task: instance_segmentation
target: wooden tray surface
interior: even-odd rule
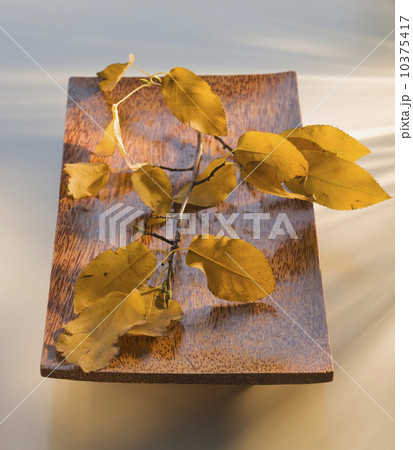
[[[91,259],[106,249],[117,247],[99,240],[99,214],[118,203],[146,211],[146,218],[151,213],[131,188],[130,173],[111,174],[108,185],[94,198],[75,200],[66,197],[66,176],[62,175],[41,368],[41,375],[76,380],[123,382],[242,384],[272,384],[324,382],[333,380],[333,369],[325,313],[313,205],[309,203],[262,194],[245,182],[220,206],[202,210],[190,206],[189,212],[198,211],[197,234],[201,234],[201,213],[210,213],[210,234],[217,234],[222,228],[214,214],[221,211],[227,219],[233,212],[241,214],[232,225],[237,234],[260,249],[269,260],[277,280],[276,290],[271,296],[278,305],[268,298],[253,304],[235,304],[216,299],[207,288],[206,278],[200,271],[186,266],[184,252],[176,255],[176,275],[174,283],[174,298],[181,303],[185,315],[172,338],[122,337],[120,341],[120,353],[107,369],[87,374],[75,365],[63,363],[55,348],[55,342],[63,324],[73,318],[74,286],[79,273]],[[229,134],[226,140],[234,148],[241,133],[250,130],[280,132],[300,124],[300,112],[295,72],[266,75],[206,76],[205,78],[222,100],[227,113]],[[159,89],[147,87],[120,105],[120,118],[123,129],[125,147],[136,161],[179,167],[191,166],[196,146],[196,132],[178,121],[166,108]],[[102,131],[73,101],[68,99],[63,156],[63,163],[106,161],[113,167],[126,167],[118,151],[108,160],[90,154],[102,136]],[[99,91],[97,78],[75,78],[69,80],[69,94],[103,129],[111,119],[110,105],[124,96],[139,84],[138,78],[124,78],[111,94]],[[286,213],[298,236],[295,241],[287,234],[268,241],[268,236],[278,213]],[[269,212],[271,219],[261,221],[261,239],[253,239],[252,220],[241,220],[245,212]],[[212,138],[205,138],[205,152],[201,170],[210,160],[228,153]],[[190,172],[171,174],[175,192],[190,180]],[[168,248],[165,244],[146,236],[143,241],[151,248]],[[182,244],[188,244],[192,236],[183,236]],[[136,233],[129,226],[128,237]]]

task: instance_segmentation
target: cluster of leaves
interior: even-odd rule
[[[345,210],[362,208],[390,198],[369,173],[354,162],[370,152],[365,146],[344,132],[332,126],[314,125],[285,131],[279,134],[251,130],[239,137],[237,147],[232,148],[220,138],[227,135],[227,124],[225,111],[219,98],[205,81],[187,69],[176,67],[168,73],[160,73],[141,79],[141,84],[125,97],[112,106],[112,118],[93,153],[105,157],[112,156],[118,147],[131,172],[131,183],[140,198],[153,212],[145,227],[161,224],[166,214],[170,212],[174,203],[180,205],[181,218],[187,204],[205,207],[219,204],[237,187],[237,169],[243,181],[255,186],[259,191],[277,196],[317,203],[334,209]],[[98,370],[109,364],[118,351],[117,341],[123,334],[158,336],[167,336],[183,314],[178,302],[172,300],[171,281],[174,273],[173,260],[176,250],[187,250],[186,261],[188,266],[201,270],[206,275],[209,290],[218,298],[238,302],[251,302],[262,298],[273,292],[275,285],[274,275],[264,255],[252,245],[242,240],[211,236],[195,236],[187,249],[179,247],[180,235],[178,230],[173,241],[169,241],[145,229],[145,233],[170,243],[170,250],[161,262],[167,266],[153,286],[148,283],[158,265],[155,254],[140,242],[135,242],[122,249],[105,251],[89,263],[79,276],[75,289],[74,310],[78,317],[66,325],[57,342],[57,348],[68,361],[77,364],[85,371]],[[191,169],[165,168],[146,163],[136,163],[125,150],[118,112],[119,105],[134,93],[145,87],[160,88],[166,105],[179,120],[198,131],[197,153]],[[76,199],[96,195],[106,184],[113,169],[106,162],[66,164],[64,170],[68,175],[68,194]],[[198,175],[198,168],[202,155],[202,134],[214,136],[229,152],[226,157],[215,159]],[[101,80],[99,86],[104,91],[112,91],[130,66],[135,65],[132,53],[127,63],[112,64],[98,74]],[[192,170],[192,181],[174,194],[167,170]]]
[[[145,284],[156,270],[156,256],[141,242],[135,241],[124,249],[120,248],[115,252],[111,250],[105,251],[92,260],[80,274],[75,288],[74,311],[79,316],[65,326],[65,333],[60,334],[57,343],[57,348],[69,362],[77,364],[86,372],[100,369],[108,365],[118,352],[118,338],[127,333],[132,335],[169,336],[171,323],[180,320],[184,314],[176,301],[165,302],[165,293],[161,289]]]

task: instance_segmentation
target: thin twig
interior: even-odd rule
[[[222,138],[218,136],[214,136],[214,137],[217,141],[221,143],[224,148],[232,152],[235,150],[226,143],[225,142]]]
[[[178,227],[182,226],[182,216],[187,204],[192,190],[195,185],[196,181],[199,164],[202,156],[203,147],[202,142],[202,133],[198,132],[197,152],[195,156],[193,168],[192,179],[190,186],[182,203],[180,210],[178,214]]]
[[[216,172],[227,164],[227,162],[225,161],[221,163],[221,164],[214,168],[208,176],[198,181],[196,181],[194,182],[194,186],[201,184],[208,181],[214,176]]]
[[[195,185],[198,172],[199,165],[202,155],[203,148],[202,139],[202,133],[198,132],[197,151],[194,160],[192,178],[192,180],[188,190],[179,210],[178,215],[177,227],[174,240],[169,251],[173,251],[178,248],[181,237],[179,229],[182,225],[183,214],[187,205],[190,195],[192,190]],[[174,251],[170,256],[168,260],[168,270],[166,279],[165,284],[165,289],[167,293],[166,299],[166,303],[168,304],[171,288],[172,279],[174,274],[173,265],[173,261],[175,253]]]
[[[156,166],[155,164],[151,164],[155,166],[153,167],[158,167],[164,170],[174,172],[193,171],[193,167],[183,168],[173,168],[165,166],[160,165]],[[133,172],[134,170],[130,168],[113,168],[112,167],[111,172]]]
[[[192,171],[194,167],[182,168],[172,168],[164,166],[156,166],[164,170],[169,171],[175,172],[182,171]]]
[[[150,232],[138,226],[133,225],[133,227],[144,235],[148,235],[163,241],[169,244],[170,245],[174,245],[174,241],[173,241],[162,236],[156,233]]]

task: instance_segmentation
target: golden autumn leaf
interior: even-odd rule
[[[93,152],[96,155],[105,157],[113,155],[118,144],[124,157],[124,153],[123,142],[121,132],[118,112],[117,105],[112,105],[112,119],[104,131],[104,135],[98,144]]]
[[[84,372],[95,371],[106,367],[119,352],[119,348],[117,344],[119,337],[127,333],[132,327],[144,323],[146,319],[145,304],[138,291],[133,290],[129,295],[122,292],[111,292],[97,302],[82,311],[77,318],[65,325],[65,333],[60,334],[55,346],[69,362],[79,365]]]
[[[264,162],[256,162],[252,161],[245,164],[241,170],[241,175],[243,180],[255,186],[261,192],[275,195],[286,198],[306,200],[311,200],[311,195],[307,195],[304,191],[292,190],[289,183],[293,183],[295,179],[285,183],[291,192],[287,191],[278,180],[276,170],[274,167]]]
[[[104,70],[97,73],[97,76],[103,80],[99,82],[99,86],[102,91],[112,91],[124,75],[127,69],[132,65],[135,60],[134,54],[130,53],[128,63],[117,63],[111,64],[104,69]]]
[[[142,242],[135,241],[123,248],[118,248],[115,252],[110,249],[103,252],[93,259],[82,271],[79,276],[75,287],[74,308],[75,313],[78,313],[84,309],[92,305],[113,291],[130,292],[146,280],[151,277],[156,267],[156,258]]]
[[[132,184],[135,191],[136,191],[143,203],[154,211],[155,215],[164,216],[170,212],[172,201],[172,187],[168,175],[161,168],[151,165],[142,165],[134,171],[131,178]],[[153,219],[150,224],[155,224],[156,219]]]
[[[151,227],[164,223],[166,220],[165,216],[159,215],[158,215],[155,213],[153,213],[148,219],[145,224],[145,226],[146,228]]]
[[[277,179],[281,182],[300,176],[305,176],[308,171],[308,163],[298,149],[290,142],[278,134],[254,131],[250,131],[245,133],[239,138],[237,148],[234,154],[235,158],[242,166],[246,166],[250,162],[263,161],[274,168]]]
[[[305,187],[306,177],[297,177],[284,183],[290,192],[297,196],[297,197],[294,198],[300,198],[304,200],[313,201],[314,201],[314,199],[311,193],[312,192],[308,192]]]
[[[254,246],[240,239],[231,239],[225,236],[218,239],[210,235],[198,235],[191,241],[186,258],[187,265],[201,270],[207,277],[209,290],[218,298],[238,302],[252,302],[262,298],[273,292],[275,287],[275,280],[270,266],[264,255]]]
[[[227,125],[225,111],[218,96],[213,93],[208,83],[196,75],[191,71],[184,68],[175,67],[166,75],[162,79],[161,89],[165,103],[174,115],[182,122],[202,133],[215,136],[227,136]]]
[[[142,335],[155,337],[160,336],[169,336],[173,333],[170,328],[171,324],[180,320],[183,316],[182,310],[178,302],[170,299],[167,307],[165,303],[165,292],[159,289],[154,291],[146,293],[141,292],[141,296],[145,306],[146,321],[133,327],[128,333],[128,334],[137,336]]]
[[[281,136],[285,137],[300,150],[308,150],[327,151],[335,154],[341,158],[353,162],[370,153],[370,150],[354,138],[343,131],[335,127],[327,125],[311,125],[305,127],[294,129],[284,131]]]
[[[391,198],[381,187],[369,173],[353,162],[345,160],[334,155],[316,151],[310,151],[306,150],[303,154],[309,162],[309,173],[302,188],[313,195],[316,202],[327,207],[340,210],[348,210],[357,209],[369,206]]]
[[[64,164],[63,172],[69,175],[68,185],[67,187],[69,195],[76,199],[82,198],[95,195],[105,186],[108,181],[110,172],[110,168],[107,164],[100,162],[102,163],[84,163]]]
[[[215,205],[226,199],[226,198],[236,186],[236,170],[233,164],[226,162],[223,158],[219,158],[212,161],[207,167],[195,180],[198,181],[205,179],[216,169],[217,169],[209,180],[194,186],[190,194],[188,204],[206,207]],[[187,184],[174,197],[174,201],[181,204],[185,198],[190,185],[191,184]]]

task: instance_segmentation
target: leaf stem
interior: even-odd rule
[[[141,89],[145,87],[149,87],[153,85],[151,84],[142,84],[132,91],[122,99],[113,105],[117,107],[118,106],[132,95]]]
[[[167,253],[162,261],[161,265],[164,265],[167,261],[168,257],[177,251],[185,250],[189,250],[189,248],[187,247],[176,247],[175,249],[168,251],[170,252],[165,252]]]
[[[142,69],[138,67],[138,66],[133,63],[132,64],[133,68],[134,67],[149,77],[151,77],[151,75]]]
[[[159,283],[161,278],[168,269],[168,267],[164,267],[166,268],[163,268],[155,284],[155,286],[159,286]]]
[[[149,293],[160,289],[160,287],[158,286],[156,286],[154,287],[142,292],[138,292],[141,294],[139,295],[144,295]]]
[[[161,80],[157,75],[163,74],[161,75],[167,75],[167,73],[163,72],[159,72],[157,73],[156,73],[151,76],[150,77],[150,82],[159,86],[163,86],[161,84]],[[158,82],[159,80],[159,83],[155,83],[153,80],[154,77]]]
[[[151,251],[156,252],[160,252],[165,254],[166,255],[165,257],[169,256],[168,255],[168,252],[166,250],[162,249],[154,249]]]
[[[214,136],[214,137],[217,141],[221,143],[224,148],[230,151],[231,152],[224,157],[225,160],[234,153],[237,149],[237,148],[234,149],[230,146],[221,138],[217,136]],[[241,169],[245,170],[242,165],[238,162],[233,162],[234,165],[240,169]]]
[[[234,149],[229,152],[231,153],[229,153],[225,156],[223,158],[224,160],[228,160],[226,159],[234,154],[233,153],[238,149]]]

